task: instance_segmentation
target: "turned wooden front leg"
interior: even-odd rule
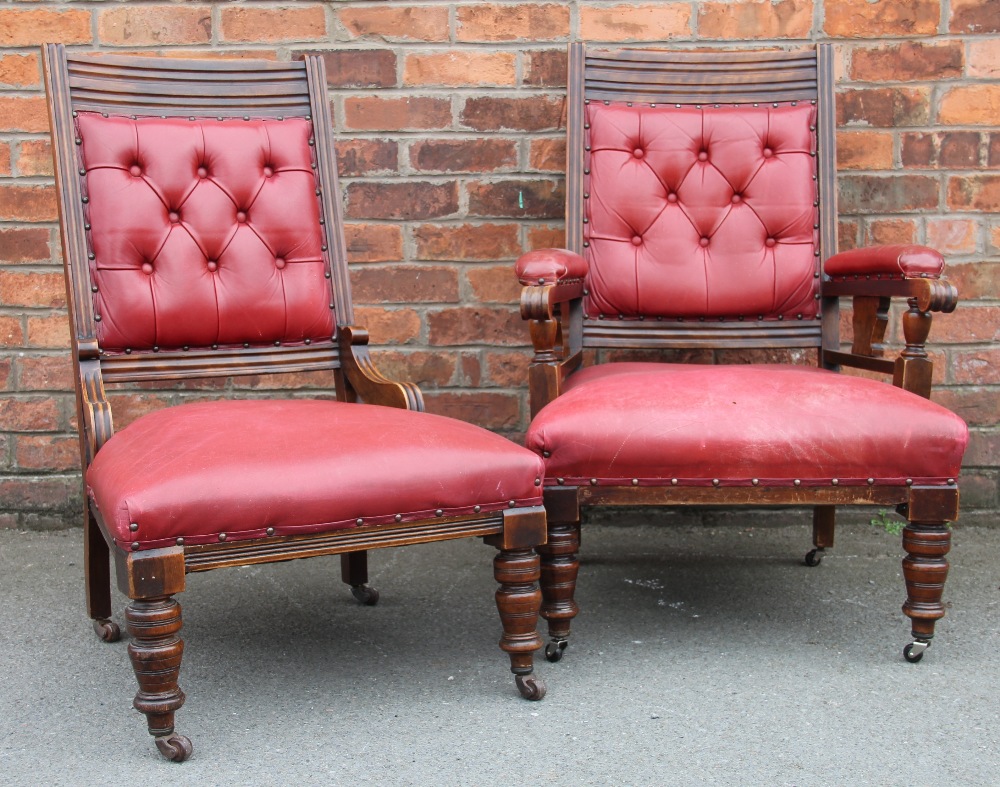
[[[572,619],[580,612],[574,598],[579,567],[578,557],[580,526],[579,522],[566,524],[549,524],[547,544],[538,548],[541,558],[540,582],[543,601],[540,615],[547,620],[549,636],[556,642],[565,641],[569,637]]]
[[[929,641],[933,636],[936,621],[944,616],[945,610],[941,600],[949,566],[946,556],[950,549],[952,535],[945,522],[911,522],[904,529],[902,540],[906,555],[902,562],[902,566],[907,592],[907,599],[903,606],[903,612],[912,620],[912,633],[915,639]]]
[[[181,607],[177,601],[169,597],[133,600],[125,612],[127,629],[132,638],[128,651],[139,686],[133,705],[138,710],[146,715],[150,734],[157,738],[164,738],[174,734],[174,714],[184,703],[186,697],[177,684],[183,651],[183,642],[178,635],[182,626]]]
[[[503,627],[500,648],[510,655],[511,671],[516,675],[527,675],[533,671],[533,654],[544,644],[537,632],[538,615],[541,602],[541,593],[537,584],[540,574],[540,563],[538,555],[531,549],[500,550],[494,561],[494,576],[500,586],[496,592],[496,602]]]

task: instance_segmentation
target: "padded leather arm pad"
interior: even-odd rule
[[[517,260],[515,268],[520,283],[525,286],[545,284],[554,284],[564,280],[581,279],[585,277],[588,271],[588,265],[582,256],[566,249],[541,249],[526,253]]]
[[[861,248],[839,253],[829,258],[823,268],[828,276],[842,276],[879,274],[902,275],[906,277],[938,278],[944,269],[944,260],[940,253],[927,247],[915,245],[887,245]]]

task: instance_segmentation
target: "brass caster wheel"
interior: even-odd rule
[[[366,585],[351,586],[351,592],[356,599],[363,604],[369,606],[373,606],[377,604],[379,600],[379,593],[376,589]]]
[[[545,650],[545,657],[549,662],[553,663],[560,662],[568,645],[568,640],[559,640],[547,643]]]
[[[526,699],[533,701],[541,700],[546,695],[546,687],[543,681],[531,674],[525,676],[519,675],[515,676],[516,685],[521,695]]]
[[[804,560],[804,564],[809,567],[816,567],[822,562],[823,556],[823,548],[816,548],[806,553]]]
[[[176,762],[182,762],[188,759],[194,750],[191,742],[187,737],[174,733],[167,736],[159,736],[155,738],[156,745],[162,755],[169,760]]]
[[[121,630],[117,623],[109,619],[94,619],[92,623],[94,631],[101,640],[107,643],[111,643],[119,641],[121,637]]]
[[[922,660],[924,653],[930,644],[929,642],[917,640],[906,645],[903,650],[903,656],[906,661],[912,663],[917,663]]]

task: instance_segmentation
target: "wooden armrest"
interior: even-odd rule
[[[939,278],[944,268],[944,259],[940,253],[928,247],[915,245],[885,245],[858,248],[833,255],[824,263],[824,270],[827,275],[833,277],[864,277],[887,276],[902,278]]]
[[[369,335],[366,329],[355,326],[341,326],[338,331],[341,366],[341,379],[337,381],[346,383],[343,395],[350,400],[423,412],[424,406],[421,390],[413,383],[392,381],[379,372],[370,356],[368,348]]]
[[[105,394],[99,361],[95,359],[81,359],[79,363],[79,372],[81,383],[79,387],[79,400],[81,422],[80,427],[84,432],[86,438],[84,462],[85,467],[89,466],[97,452],[114,433],[113,421],[111,408]]]
[[[581,255],[566,249],[549,248],[531,251],[521,256],[515,263],[515,271],[521,284],[526,286],[531,285],[553,284],[584,279],[589,269],[587,262]]]

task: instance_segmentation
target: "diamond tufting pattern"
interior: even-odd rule
[[[291,343],[330,339],[335,329],[310,143],[312,127],[308,120],[118,117],[80,111],[76,119],[98,337],[104,352]]]
[[[588,316],[781,319],[812,319],[817,315],[818,227],[816,168],[815,107],[805,103],[729,106],[663,106],[591,101],[586,105],[584,251],[590,266],[586,312]]]

